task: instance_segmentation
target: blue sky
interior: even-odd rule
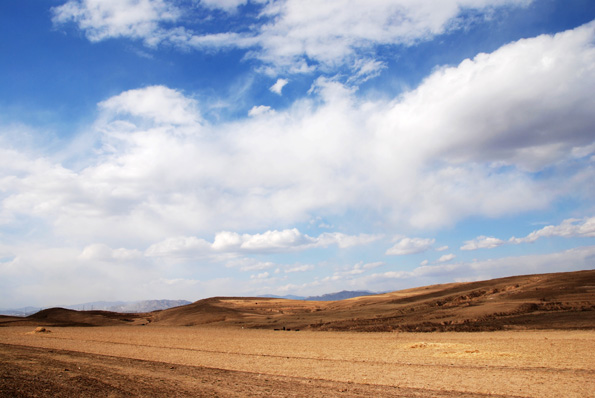
[[[98,300],[197,299],[218,295],[314,295],[343,290],[387,291],[429,284],[477,280],[511,275],[593,269],[595,262],[595,3],[588,0],[303,1],[231,0],[11,0],[0,2],[0,218],[0,307],[64,305]]]

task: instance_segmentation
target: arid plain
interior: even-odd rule
[[[146,314],[124,314],[49,310],[27,318],[0,318],[0,397],[64,396],[218,396],[223,397],[276,396],[513,397],[595,397],[595,331],[594,312],[595,270],[575,273],[536,275],[473,283],[442,285],[336,302],[294,302],[290,300],[243,298],[215,298],[168,310]],[[44,326],[51,332],[34,332],[35,326]]]

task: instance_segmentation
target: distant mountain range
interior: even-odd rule
[[[99,310],[124,313],[141,313],[150,312],[158,310],[163,310],[192,303],[186,300],[145,300],[143,301],[135,301],[131,302],[117,301],[110,302],[108,301],[101,301],[91,302],[63,307],[63,308],[81,311],[88,310]],[[17,309],[0,309],[0,315],[21,316],[28,316],[42,310],[42,308],[36,307],[26,307]]]
[[[35,307],[27,306],[29,307],[25,307],[14,309],[0,309],[0,315],[16,316],[23,317],[33,314],[43,309],[39,307]]]
[[[150,300],[127,302],[123,302],[119,301],[115,302],[109,302],[101,301],[81,304],[65,307],[66,309],[83,310],[100,310],[124,313],[137,313],[150,312],[158,310],[162,310],[189,304],[192,302],[185,300],[169,300],[163,299],[161,300]]]
[[[344,291],[339,292],[326,294],[319,296],[307,296],[309,297],[290,295],[285,296],[269,295],[263,295],[258,297],[271,298],[279,298],[295,300],[318,301],[334,301],[347,299],[356,297],[367,296],[377,294],[373,292],[367,291]]]
[[[61,308],[49,308],[24,318],[0,316],[0,326],[138,326],[150,324],[156,326],[193,326],[204,325],[251,329],[304,330],[331,331],[400,332],[458,331],[463,332],[530,329],[595,330],[595,270],[516,276],[484,281],[452,283],[420,287],[374,295],[333,301],[285,300],[271,298],[239,297],[210,297],[190,304],[148,313],[127,313],[96,311],[78,311]],[[366,292],[341,292],[317,297],[318,300],[359,295]]]
[[[146,300],[129,302],[121,301],[99,301],[67,306],[62,306],[62,308],[70,309],[80,311],[100,310],[123,313],[143,313],[167,309],[184,305],[191,304],[191,301],[181,300]],[[280,298],[294,300],[317,301],[334,301],[377,294],[369,291],[343,291],[317,296],[304,296],[288,295],[284,296],[270,295],[263,295],[258,297],[271,298]],[[19,316],[25,317],[40,311],[44,308],[30,306],[16,309],[0,309],[0,315]]]
[[[305,300],[312,301],[335,301],[358,297],[373,295],[378,294],[373,292],[367,291],[342,291],[340,292],[326,294],[319,296],[311,296],[306,298]]]

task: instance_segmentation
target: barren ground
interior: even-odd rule
[[[368,333],[258,330],[209,327],[161,327],[125,326],[103,327],[50,327],[51,333],[31,333],[32,327],[0,327],[0,397],[69,396],[109,397],[132,396],[320,396],[471,397],[595,397],[595,331],[519,331],[464,333]]]

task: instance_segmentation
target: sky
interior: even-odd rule
[[[45,307],[104,300],[197,299],[215,296],[295,295],[310,296],[345,290],[389,291],[440,283],[481,280],[514,275],[595,269],[595,1],[583,0],[5,0],[0,7],[0,308]]]

